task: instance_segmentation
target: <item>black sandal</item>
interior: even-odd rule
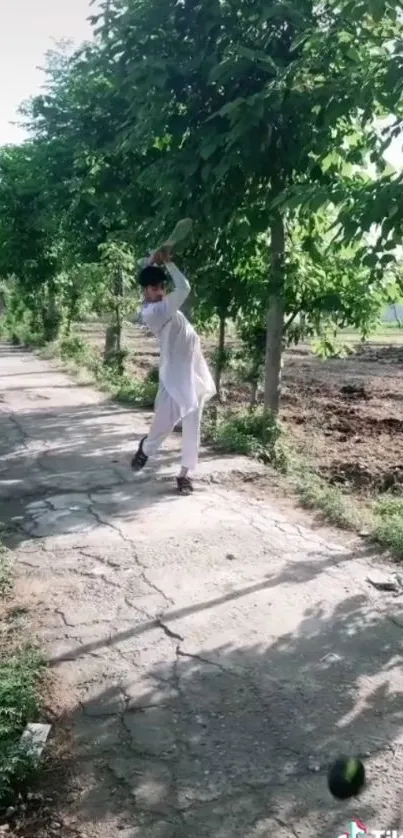
[[[143,450],[143,445],[147,437],[144,437],[140,442],[139,446],[137,451],[133,457],[131,463],[131,468],[137,472],[142,470],[146,464],[149,458],[145,454]]]
[[[189,495],[193,493],[194,489],[192,482],[188,477],[177,477],[177,486],[179,494],[184,495]]]

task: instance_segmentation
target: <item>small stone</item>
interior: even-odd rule
[[[45,747],[51,728],[51,724],[33,723],[29,723],[26,727],[21,736],[20,743],[23,745],[38,758],[40,758]]]
[[[235,561],[236,559],[235,555],[231,553],[229,553],[226,555],[226,559],[230,561]]]
[[[317,759],[314,757],[309,757],[308,760],[308,768],[311,772],[316,773],[317,773],[321,770],[321,766]]]

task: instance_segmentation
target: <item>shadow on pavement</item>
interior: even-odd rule
[[[41,409],[21,410],[16,414],[0,410],[0,521],[7,527],[6,542],[13,548],[29,537],[74,533],[91,520],[89,495],[98,492],[110,493],[110,515],[105,505],[101,508],[106,522],[118,514],[129,519],[135,516],[137,509],[151,506],[174,492],[174,478],[159,474],[179,460],[179,452],[163,451],[149,469],[139,475],[132,475],[130,461],[141,435],[135,429],[141,421],[143,434],[147,428],[148,417],[133,411],[123,409],[111,402],[104,403],[70,407],[52,407],[48,411]],[[144,488],[152,480],[152,491],[148,492]],[[39,506],[40,501],[43,505],[43,527]],[[52,515],[53,497],[57,505]]]
[[[69,766],[73,775],[71,788],[62,790],[70,807],[76,803],[81,822],[97,825],[99,836],[121,834],[127,838],[281,838],[288,836],[338,838],[355,816],[372,828],[400,828],[400,801],[388,793],[389,783],[401,788],[395,743],[403,731],[402,674],[402,653],[399,630],[382,617],[370,617],[362,597],[350,597],[326,619],[319,604],[306,612],[295,634],[282,636],[270,645],[203,648],[198,656],[191,657],[184,642],[172,641],[171,655],[138,674],[139,681],[146,678],[150,687],[134,694],[123,676],[107,686],[92,681],[81,705],[60,716],[55,730],[70,730],[78,746]],[[336,804],[326,788],[326,769],[339,753],[360,754],[365,760],[370,785],[360,799]],[[83,661],[91,662],[83,648]],[[392,676],[397,685],[392,689],[389,680]],[[113,667],[109,646],[110,673]],[[125,657],[124,646],[118,654]]]
[[[305,560],[298,561],[298,568],[293,560],[286,563],[282,571],[276,574],[268,574],[265,579],[215,598],[181,608],[164,610],[163,617],[163,626],[168,627],[172,623],[190,616],[217,608],[222,605],[234,602],[255,593],[277,587],[287,583],[298,584],[304,584],[329,569],[343,564],[351,558],[351,553],[340,553],[337,557],[333,556],[318,561],[313,561],[313,554]],[[157,628],[161,628],[162,618],[151,618],[143,622],[140,622],[133,627],[86,644],[79,643],[75,649],[69,649],[68,656],[69,661],[78,659],[84,655],[96,653],[103,649],[145,634]],[[61,654],[50,659],[50,664],[54,666],[66,659],[65,655]]]

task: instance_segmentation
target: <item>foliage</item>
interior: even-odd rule
[[[303,506],[308,509],[320,510],[325,520],[331,524],[350,531],[361,530],[363,522],[363,515],[362,510],[358,509],[350,495],[342,492],[338,487],[328,485],[309,468],[304,467],[297,470],[295,483],[298,496]]]
[[[13,586],[13,571],[8,557],[5,550],[2,547],[0,542],[0,599],[4,599],[11,593]]]
[[[265,329],[265,408],[278,410],[282,347],[304,334],[328,345],[328,333],[349,324],[365,334],[392,285],[398,286],[402,277],[395,270],[395,246],[401,237],[401,176],[385,169],[384,149],[402,125],[402,20],[395,0],[325,1],[317,7],[308,0],[245,3],[240,0],[182,0],[109,0],[92,19],[97,38],[69,55],[64,47],[48,55],[46,87],[23,111],[32,138],[21,147],[8,147],[0,151],[0,274],[10,286],[6,327],[16,340],[42,342],[70,332],[75,321],[93,311],[108,318],[104,361],[123,375],[124,359],[119,336],[137,259],[183,215],[195,219],[194,239],[186,254],[184,268],[194,280],[192,310],[196,325],[204,327],[220,320],[222,345],[228,318],[238,321],[245,347],[253,349],[252,378],[264,367],[256,335]],[[375,223],[380,230],[372,245],[363,237]],[[389,116],[380,133],[374,121]],[[218,368],[224,358],[221,344]]]
[[[149,409],[153,407],[157,391],[158,385],[155,375],[150,376],[143,381],[136,380],[126,372],[120,373],[113,367],[105,366],[99,353],[88,345],[77,336],[64,337],[56,346],[56,350],[62,359],[73,363],[85,368],[91,373],[99,386],[120,402],[136,407],[141,407]]]
[[[385,496],[377,502],[375,509],[375,517],[374,534],[378,542],[384,546],[390,548],[395,556],[400,559],[403,559],[403,499],[392,496]]]
[[[11,649],[11,633],[7,631],[7,650],[0,649],[0,809],[9,805],[13,802],[16,792],[21,790],[37,767],[36,760],[24,745],[20,745],[20,736],[26,724],[37,720],[40,706],[39,686],[42,675],[43,662],[37,651],[31,648],[23,648]],[[0,541],[0,597],[3,601],[10,595],[13,585],[13,575],[9,557]],[[3,609],[2,619],[9,622],[8,629],[12,626],[12,612],[8,616]]]
[[[281,443],[281,429],[275,417],[258,410],[252,412],[222,415],[213,429],[210,429],[209,435],[217,448],[223,451],[251,456],[266,463],[271,463],[284,470],[286,469],[286,457],[284,449]]]
[[[20,742],[20,736],[27,722],[35,721],[38,717],[39,709],[38,687],[42,669],[42,662],[37,653],[28,649],[7,657],[0,662],[0,807],[8,805],[12,800],[16,791],[20,789],[37,767],[35,758]]]

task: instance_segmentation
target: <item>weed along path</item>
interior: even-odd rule
[[[403,605],[399,597],[369,585],[366,577],[385,578],[391,570],[341,544],[332,543],[323,533],[286,519],[275,506],[229,489],[228,472],[258,470],[244,459],[219,459],[204,451],[197,490],[192,498],[178,498],[172,491],[179,441],[175,436],[156,462],[156,470],[133,476],[128,464],[139,435],[145,432],[149,417],[109,403],[103,395],[68,378],[59,366],[4,346],[0,350],[0,516],[19,571],[31,589],[34,622],[53,669],[59,715],[54,724],[50,758],[60,738],[69,743],[65,779],[60,789],[59,834],[63,838],[286,838],[337,838],[356,816],[371,829],[403,829],[402,810],[403,761]],[[341,751],[364,756],[370,783],[362,797],[352,803],[334,803],[326,788],[326,767]]]

